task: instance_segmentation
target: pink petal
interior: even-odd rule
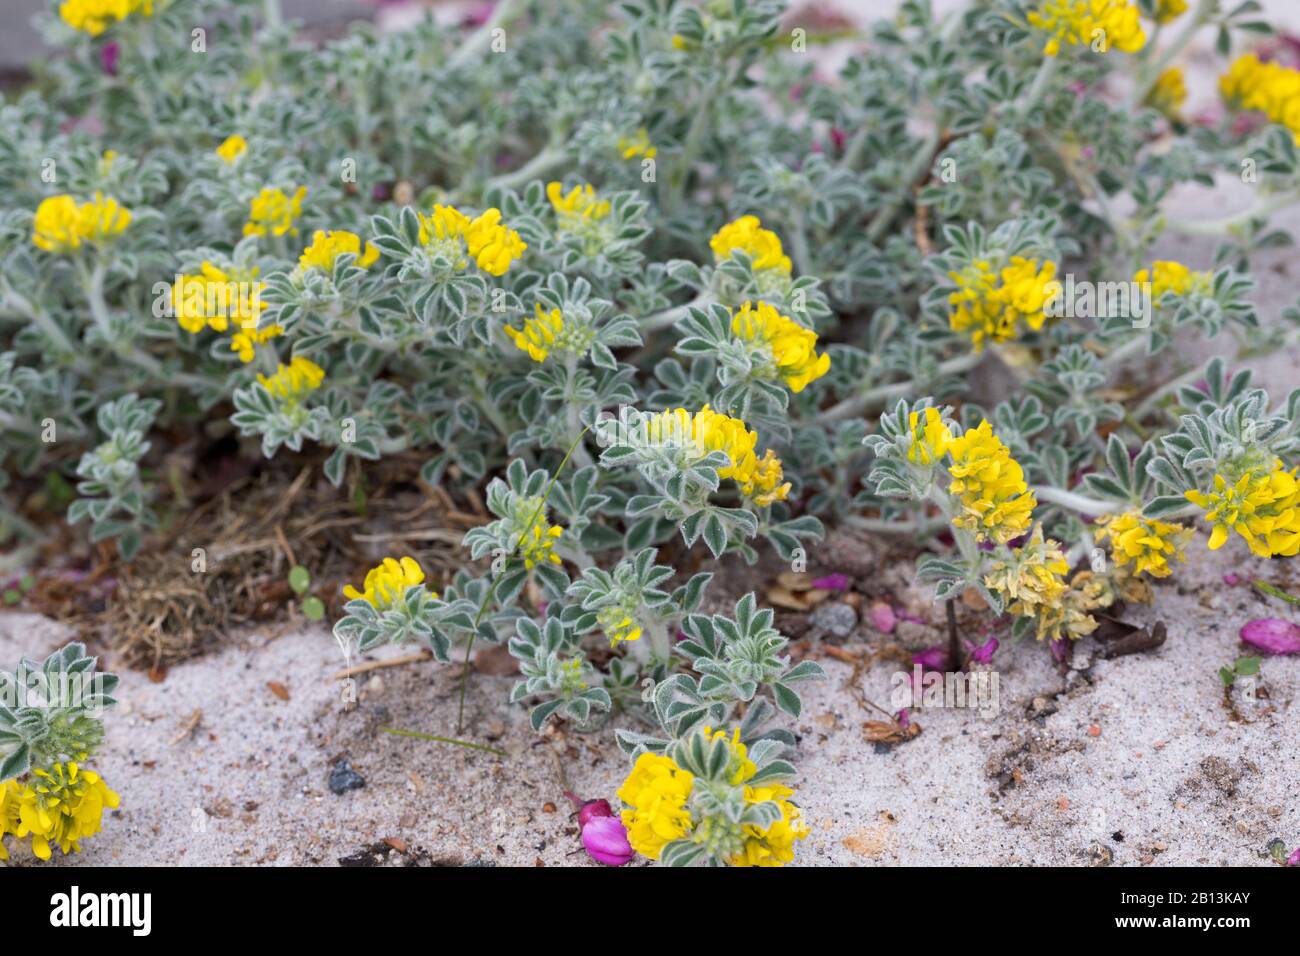
[[[591,857],[600,863],[611,866],[620,866],[630,861],[635,855],[628,841],[625,828],[620,819],[610,816],[599,816],[590,820],[582,829],[582,838],[584,846]]]
[[[871,622],[876,629],[885,634],[891,634],[897,624],[897,618],[892,608],[884,602],[876,602],[871,606],[870,611]]]
[[[811,583],[812,588],[817,589],[836,591],[842,591],[849,587],[850,581],[847,575],[840,573],[834,573],[812,580]]]
[[[1279,655],[1300,654],[1300,627],[1293,623],[1273,618],[1263,618],[1249,621],[1241,628],[1240,637],[1243,642],[1267,654]]]

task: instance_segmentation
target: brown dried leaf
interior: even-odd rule
[[[267,686],[275,696],[281,700],[286,702],[290,700],[290,694],[288,688],[283,684],[277,681],[268,681]]]

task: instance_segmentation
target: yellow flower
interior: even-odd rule
[[[792,484],[783,480],[783,464],[769,448],[762,458],[756,461],[753,472],[748,479],[740,482],[740,491],[758,506],[765,507],[786,499]]]
[[[77,250],[84,242],[99,243],[124,231],[132,221],[131,213],[112,198],[97,192],[93,200],[79,205],[72,196],[65,194],[46,198],[39,205],[34,216],[32,242],[39,248],[50,253],[63,253]]]
[[[1051,35],[1044,48],[1045,56],[1057,56],[1063,44],[1086,46],[1103,53],[1112,47],[1128,53],[1135,53],[1143,48],[1146,38],[1140,24],[1138,8],[1127,0],[1043,0],[1037,8],[1028,12],[1027,18],[1030,25]]]
[[[1151,270],[1143,269],[1135,273],[1134,281],[1140,283],[1150,282],[1152,300],[1157,301],[1167,292],[1182,296],[1204,286],[1208,280],[1208,274],[1201,272],[1195,272],[1175,261],[1154,261]]]
[[[0,861],[9,859],[8,851],[3,841],[7,834],[16,834],[19,826],[19,809],[21,786],[14,780],[0,782]]]
[[[64,22],[73,28],[94,36],[101,35],[114,21],[122,21],[132,14],[152,16],[152,0],[64,0],[59,9],[59,15]]]
[[[1187,91],[1182,70],[1177,67],[1170,67],[1159,74],[1154,85],[1147,95],[1146,102],[1171,119],[1177,119],[1181,108],[1187,97]]]
[[[387,610],[403,595],[408,587],[420,584],[425,580],[424,572],[414,559],[408,556],[399,560],[391,557],[385,558],[380,565],[367,572],[361,592],[349,584],[343,588],[344,595],[350,600],[364,600],[378,610]]]
[[[258,373],[258,381],[267,392],[290,405],[296,404],[306,395],[320,387],[324,377],[324,370],[310,360],[296,355],[288,366],[282,363],[278,364],[276,373],[271,378]]]
[[[805,839],[809,833],[801,809],[787,799],[794,794],[792,789],[779,783],[756,787],[745,786],[744,795],[747,803],[776,802],[781,811],[781,818],[764,828],[749,823],[743,827],[744,842],[742,851],[728,861],[731,866],[778,867],[794,860],[794,841]]]
[[[1041,330],[1046,318],[1044,308],[1060,287],[1055,278],[1056,264],[1015,256],[998,274],[987,260],[977,260],[964,270],[948,273],[959,288],[948,296],[950,307],[949,322],[952,330],[970,336],[974,351],[980,352],[987,342],[1002,343],[1014,339],[1018,334],[1021,321],[1033,331]]]
[[[1288,127],[1300,143],[1300,72],[1275,62],[1262,63],[1254,54],[1247,53],[1235,60],[1219,82],[1220,91],[1225,100],[1243,109],[1263,112],[1273,122]]]
[[[951,431],[942,419],[941,413],[936,408],[926,408],[924,425],[919,429],[920,415],[916,410],[909,414],[911,442],[907,452],[907,458],[911,463],[927,466],[934,464],[946,455],[952,440]]]
[[[791,274],[792,266],[790,258],[784,254],[781,241],[773,231],[762,229],[759,217],[747,215],[723,226],[710,238],[710,247],[719,262],[732,257],[734,252],[741,251],[747,254],[756,270],[772,269],[787,275]]]
[[[247,142],[243,136],[238,134],[233,134],[225,139],[215,150],[216,154],[228,164],[232,164],[247,151]]]
[[[259,270],[255,267],[241,272],[229,273],[204,260],[197,275],[180,275],[171,288],[172,310],[180,326],[192,334],[202,331],[205,326],[224,333],[233,325],[241,331],[255,331],[263,308],[260,296],[266,284],[255,281]]]
[[[574,186],[567,195],[562,193],[562,186],[560,182],[553,181],[547,185],[546,194],[562,224],[572,224],[576,221],[598,221],[607,217],[611,209],[610,202],[598,198],[596,192],[590,185]]]
[[[734,728],[730,738],[723,729],[714,731],[710,726],[705,726],[702,731],[709,741],[723,740],[727,742],[731,754],[731,758],[727,768],[729,782],[733,785],[739,785],[750,779],[757,771],[757,767],[747,754],[747,748],[741,741],[739,727]]]
[[[680,768],[670,757],[643,752],[617,793],[625,806],[621,814],[631,847],[642,855],[654,860],[659,858],[665,845],[688,834],[694,822],[686,805],[694,784],[694,775]]]
[[[301,255],[299,261],[299,268],[305,271],[314,268],[326,271],[331,271],[338,256],[347,252],[356,256],[355,265],[367,270],[379,257],[379,251],[373,244],[366,242],[362,252],[362,240],[357,234],[347,231],[328,231],[318,230],[313,233],[312,242]]]
[[[307,187],[301,186],[289,197],[279,188],[265,187],[250,202],[249,219],[244,226],[242,234],[264,236],[270,233],[276,236],[288,234],[296,236],[298,232],[295,224],[301,215],[301,204],[307,193]]]
[[[683,409],[666,410],[649,417],[643,424],[643,438],[650,445],[685,448],[696,458],[701,458],[713,451],[722,451],[732,462],[718,470],[719,477],[733,479],[743,494],[762,507],[786,498],[791,487],[790,483],[783,481],[783,465],[770,449],[761,460],[756,455],[757,434],[749,430],[743,421],[716,412],[706,406],[694,415]]]
[[[542,515],[539,520],[531,525],[520,537],[518,552],[523,558],[526,570],[546,561],[559,566],[562,562],[560,557],[553,552],[554,543],[562,534],[564,529],[557,525],[549,525]]]
[[[1036,528],[1031,539],[1022,546],[1013,550],[1011,558],[992,561],[985,577],[985,586],[1006,598],[1009,612],[1021,616],[1033,616],[1043,607],[1056,606],[1068,588],[1063,578],[1069,571],[1069,564],[1058,542],[1043,539],[1041,528]]]
[[[978,541],[990,539],[1002,544],[1024,533],[1029,528],[1036,499],[1024,480],[1022,467],[1010,456],[1009,449],[992,433],[990,424],[986,420],[949,444],[952,461],[949,471],[953,478],[949,490],[960,499],[962,513],[952,519],[954,525],[974,533]]]
[[[80,851],[79,840],[99,832],[104,807],[117,808],[120,796],[108,788],[96,772],[80,769],[75,762],[53,764],[48,770],[34,769],[31,780],[18,791],[18,826],[15,832],[18,837],[31,836],[33,853],[40,859],[47,860],[52,856],[50,843],[57,845],[64,854]]]
[[[564,329],[564,323],[561,310],[557,308],[545,313],[537,303],[535,317],[526,321],[523,329],[517,330],[508,326],[503,331],[512,340],[518,349],[526,352],[536,362],[543,362],[550,353],[550,348],[555,345]]]
[[[1296,479],[1297,469],[1285,471],[1280,460],[1274,460],[1271,470],[1248,469],[1233,483],[1216,473],[1213,492],[1186,491],[1186,498],[1207,511],[1205,517],[1213,526],[1208,548],[1215,551],[1224,544],[1232,531],[1236,531],[1247,543],[1253,553],[1262,557],[1277,556],[1294,556],[1300,552],[1300,483]]]
[[[1154,577],[1161,578],[1171,575],[1170,562],[1184,560],[1182,548],[1192,531],[1178,524],[1145,518],[1135,509],[1119,515],[1099,519],[1097,540],[1111,540],[1112,559],[1117,566],[1133,565],[1133,574],[1147,573]]]
[[[1167,24],[1183,14],[1188,8],[1188,0],[1156,0],[1154,18],[1158,24]]]
[[[818,338],[816,333],[803,327],[765,302],[759,302],[756,307],[747,301],[732,317],[731,332],[741,341],[759,346],[768,362],[773,366],[776,375],[795,393],[800,393],[807,384],[826,374],[830,366],[830,357],[828,353],[817,354],[815,349]]]
[[[231,350],[236,352],[241,362],[247,364],[254,360],[257,346],[263,345],[283,334],[284,328],[278,325],[271,325],[261,329],[245,329],[238,327],[233,332],[230,344]]]
[[[611,647],[617,646],[620,642],[637,640],[643,635],[643,629],[628,612],[621,605],[613,605],[599,609],[596,613],[597,624],[610,640]]]
[[[641,156],[645,158],[656,158],[657,150],[650,142],[648,132],[645,128],[640,128],[633,137],[620,137],[617,143],[617,147],[621,154],[623,159],[631,159]]]
[[[1054,641],[1064,639],[1077,640],[1093,632],[1099,624],[1089,611],[1108,606],[1114,602],[1114,594],[1105,578],[1096,577],[1090,571],[1084,570],[1076,573],[1065,592],[1055,604],[1038,606],[1036,616],[1036,639]]]
[[[517,232],[500,224],[500,209],[490,208],[472,220],[452,206],[436,205],[428,216],[420,215],[421,228],[418,240],[424,245],[436,244],[445,246],[457,262],[458,267],[463,268],[464,252],[476,262],[480,269],[494,276],[502,276],[509,267],[527,248]]]

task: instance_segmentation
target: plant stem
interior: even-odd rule
[[[488,752],[501,757],[508,757],[507,752],[485,745],[457,739],[433,735],[404,729],[385,727],[381,727],[380,730],[390,734],[455,745],[467,748]]]
[[[1112,513],[1123,507],[1122,504],[1095,499],[1070,491],[1050,486],[1039,486],[1032,489],[1039,501],[1060,505],[1085,515],[1094,517]]]
[[[535,178],[543,177],[566,162],[568,157],[564,150],[551,143],[524,165],[515,171],[489,179],[484,186],[484,193],[494,188],[501,189],[511,189],[526,184]]]
[[[1128,99],[1128,107],[1133,110],[1144,100],[1161,73],[1183,50],[1201,27],[1207,23],[1217,6],[1217,0],[1200,0],[1192,15],[1187,21],[1181,33],[1176,36],[1171,44],[1151,63],[1143,68]]]
[[[641,331],[651,331],[669,327],[687,315],[690,308],[704,308],[713,301],[711,295],[707,292],[701,292],[695,298],[688,302],[639,319],[639,327]]]
[[[447,66],[451,69],[462,67],[479,55],[490,44],[495,30],[503,28],[523,11],[519,0],[499,0],[489,19],[471,35],[463,40],[460,46],[447,62]]]
[[[1022,122],[1028,118],[1030,113],[1044,93],[1052,76],[1054,75],[1058,61],[1058,57],[1044,55],[1043,59],[1027,92],[1024,99],[1017,108],[1016,119]]]
[[[908,395],[915,386],[915,379],[875,387],[864,391],[858,395],[846,399],[818,414],[815,421],[822,424],[852,418],[889,399]],[[955,374],[974,368],[983,358],[983,353],[972,352],[941,363],[936,370],[936,376]]]

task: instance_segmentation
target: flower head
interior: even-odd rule
[[[981,351],[988,342],[1001,343],[1017,338],[1022,323],[1034,332],[1041,329],[1046,319],[1045,307],[1060,288],[1055,278],[1056,264],[1014,256],[1007,266],[996,272],[988,260],[976,260],[964,270],[951,272],[949,276],[957,284],[957,290],[947,296],[950,305],[949,320],[951,330],[969,336],[975,351]]]
[[[552,181],[547,185],[546,194],[556,213],[562,227],[573,229],[587,222],[598,221],[607,217],[611,208],[610,203],[599,198],[591,185],[575,186],[565,195],[560,182]]]
[[[215,150],[216,154],[228,164],[233,164],[247,151],[247,142],[243,136],[238,134],[231,134]]]
[[[634,615],[636,607],[627,608],[622,603],[599,608],[596,613],[597,626],[610,638],[611,648],[622,642],[639,640],[643,633],[643,629],[637,622]]]
[[[1230,103],[1242,109],[1262,112],[1272,122],[1287,126],[1300,142],[1300,71],[1275,62],[1262,62],[1254,53],[1247,53],[1235,60],[1219,81],[1220,94]]]
[[[368,571],[363,584],[363,590],[358,590],[349,584],[343,588],[344,595],[350,600],[364,600],[380,611],[388,609],[404,594],[407,588],[421,583],[426,579],[423,570],[413,558],[408,556],[399,559],[388,557],[379,565]]]
[[[639,853],[651,859],[658,859],[665,845],[686,835],[693,825],[692,816],[686,805],[694,786],[694,775],[680,768],[670,757],[649,753],[641,753],[617,794],[625,806],[621,814],[630,845]]]
[[[736,338],[753,347],[757,357],[761,359],[771,374],[781,379],[796,395],[809,383],[826,374],[830,366],[830,355],[824,352],[819,355],[815,350],[818,337],[816,333],[801,326],[769,304],[760,301],[756,306],[747,301],[732,317],[731,330]]]
[[[952,438],[951,430],[943,421],[942,416],[938,409],[929,407],[924,409],[924,423],[921,422],[921,412],[914,411],[909,414],[909,425],[911,441],[906,454],[908,461],[918,465],[928,466],[937,462],[947,454]]]
[[[1013,550],[1010,559],[993,561],[985,578],[985,586],[1006,598],[1009,612],[1022,616],[1034,616],[1043,608],[1057,605],[1068,588],[1063,578],[1069,571],[1069,564],[1058,542],[1044,539],[1040,528],[1036,528],[1031,539],[1022,546]]]
[[[495,276],[502,276],[527,247],[518,234],[500,223],[500,209],[492,207],[473,219],[451,206],[435,205],[429,215],[420,215],[419,241],[426,246],[435,245],[450,256],[460,269],[467,265],[466,255],[484,271]]]
[[[349,253],[355,256],[355,264],[363,269],[369,269],[379,257],[379,251],[372,243],[366,242],[362,251],[362,240],[357,234],[344,230],[332,231],[317,230],[313,234],[312,241],[299,257],[299,269],[306,271],[313,268],[328,272],[332,270],[336,259],[342,254]]]
[[[1155,8],[1154,17],[1156,22],[1163,25],[1173,21],[1188,10],[1188,0],[1155,0]]]
[[[39,205],[34,216],[32,242],[39,248],[50,253],[64,253],[76,250],[84,243],[100,243],[124,231],[132,221],[131,213],[112,198],[97,192],[93,200],[79,204],[72,196],[65,194],[46,198]]]
[[[1004,543],[1028,531],[1037,500],[1025,482],[1021,466],[1011,457],[1009,449],[992,433],[990,424],[985,420],[949,444],[952,461],[949,471],[953,479],[948,490],[960,499],[961,513],[952,520],[954,525],[974,533],[977,539]]]
[[[745,799],[748,804],[774,802],[780,810],[780,816],[772,823],[766,826],[747,824],[743,826],[744,841],[742,850],[728,862],[733,866],[776,867],[794,861],[794,841],[805,839],[810,832],[800,808],[788,800],[795,792],[789,787],[778,783],[755,787],[745,786]]]
[[[534,318],[526,320],[523,328],[519,330],[506,326],[504,332],[514,343],[519,350],[526,352],[534,362],[543,362],[548,356],[551,350],[561,338],[565,328],[562,311],[558,308],[544,312],[540,304],[536,304]]]
[[[278,364],[276,373],[270,377],[259,374],[258,381],[265,390],[288,405],[295,405],[306,395],[320,387],[325,374],[323,369],[310,360],[296,355],[287,366],[282,363]]]
[[[301,216],[301,204],[307,193],[307,187],[299,186],[292,196],[287,195],[278,187],[265,187],[250,202],[249,218],[243,229],[243,235],[265,236],[269,233],[279,237],[288,234],[296,236],[298,232],[295,224]]]
[[[1134,281],[1143,284],[1150,282],[1152,300],[1157,301],[1167,293],[1182,296],[1206,285],[1209,277],[1206,273],[1193,271],[1175,261],[1154,261],[1151,270],[1143,269],[1135,273]]]
[[[1285,471],[1280,460],[1274,460],[1271,469],[1259,468],[1246,469],[1234,482],[1217,473],[1214,478],[1214,489],[1208,493],[1195,490],[1185,492],[1186,498],[1207,511],[1205,517],[1214,527],[1208,544],[1211,551],[1221,548],[1233,530],[1245,539],[1252,552],[1262,557],[1277,556],[1293,556],[1300,552],[1300,484],[1296,477],[1296,469]]]
[[[1156,578],[1168,577],[1171,572],[1170,562],[1183,560],[1182,548],[1192,531],[1178,524],[1144,518],[1139,511],[1128,511],[1123,514],[1099,519],[1097,540],[1110,539],[1112,546],[1112,560],[1120,567],[1132,565],[1134,574],[1147,573]]]
[[[1146,99],[1147,103],[1168,117],[1177,119],[1181,108],[1187,97],[1187,90],[1182,69],[1176,67],[1170,67],[1159,74]]]
[[[115,808],[119,805],[119,796],[107,787],[96,772],[80,769],[76,763],[69,761],[33,771],[31,780],[17,792],[18,825],[14,832],[20,837],[31,836],[33,853],[40,859],[47,860],[51,857],[51,844],[57,845],[64,854],[80,851],[79,840],[99,832],[104,807]]]
[[[1146,38],[1140,25],[1138,7],[1127,0],[1042,0],[1035,9],[1028,11],[1028,24],[1050,35],[1043,52],[1048,56],[1057,56],[1063,44],[1090,47],[1098,52],[1105,52],[1112,47],[1128,53],[1138,52],[1144,46]]]
[[[622,820],[611,815],[594,816],[581,826],[581,836],[584,847],[590,856],[598,862],[610,866],[622,866],[634,858],[635,852],[630,845],[626,828]]]
[[[86,33],[92,36],[98,36],[114,23],[124,20],[131,15],[152,16],[153,0],[64,0],[59,7],[60,18],[72,28]]]
[[[762,507],[786,498],[791,487],[790,483],[784,481],[782,463],[769,449],[760,460],[755,452],[758,436],[741,420],[715,412],[707,405],[694,415],[682,408],[660,412],[645,419],[642,425],[643,438],[647,444],[684,449],[690,458],[699,459],[714,451],[724,452],[731,463],[718,469],[719,478],[735,480],[744,495]]]
[[[657,156],[657,149],[650,142],[648,131],[643,127],[638,130],[633,137],[620,137],[617,142],[617,147],[623,159],[628,160],[640,157],[652,159]]]
[[[746,215],[722,227],[710,238],[710,247],[719,262],[729,258],[737,251],[744,252],[750,259],[755,270],[774,270],[788,276],[792,272],[792,264],[790,258],[784,254],[780,238],[773,232],[762,228],[758,216]]]

